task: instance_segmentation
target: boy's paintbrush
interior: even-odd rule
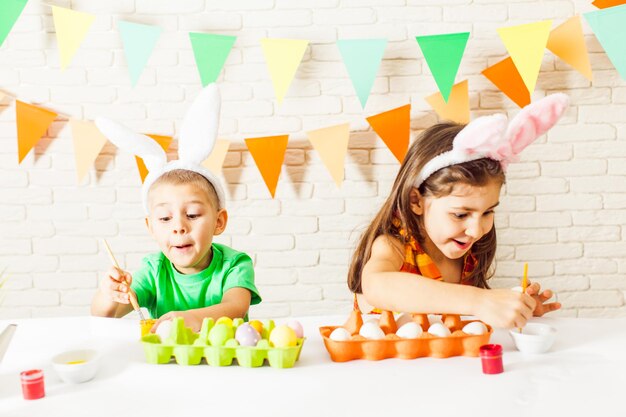
[[[144,321],[145,319],[141,311],[137,301],[134,294],[129,289],[128,293],[130,302],[133,308],[139,315],[141,320]],[[103,242],[112,263],[118,270],[122,270],[121,269],[110,248],[106,240],[103,238]]]
[[[524,295],[528,285],[528,263],[525,263],[524,265],[524,269],[522,281],[522,295],[523,293]],[[519,333],[522,333],[522,328],[519,328]]]

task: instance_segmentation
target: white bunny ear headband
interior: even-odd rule
[[[158,143],[149,137],[135,132],[111,120],[103,118],[96,118],[95,123],[98,129],[114,144],[120,148],[142,158],[149,172],[142,186],[142,199],[145,212],[149,214],[147,196],[151,186],[162,174],[175,169],[181,169],[195,172],[206,178],[215,189],[218,199],[219,208],[223,208],[225,201],[224,192],[219,180],[207,169],[201,165],[213,149],[217,138],[220,107],[220,98],[219,91],[215,83],[211,83],[200,92],[187,112],[182,124],[179,140],[179,159],[167,162],[166,154]]]
[[[503,114],[498,114],[480,117],[467,124],[455,137],[452,150],[443,153],[435,157],[425,165],[416,180],[415,187],[419,187],[431,175],[442,168],[483,158],[489,158],[500,162],[504,170],[512,162],[517,161],[520,152],[540,136],[549,130],[560,118],[569,104],[569,99],[567,95],[560,93],[547,96],[523,108],[511,121],[507,127],[507,117]]]

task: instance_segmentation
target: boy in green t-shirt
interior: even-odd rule
[[[96,119],[96,125],[117,146],[128,149],[145,158],[150,172],[143,185],[142,194],[148,229],[161,249],[160,253],[146,256],[139,270],[132,274],[112,267],[101,282],[92,302],[91,310],[93,315],[109,317],[121,317],[132,310],[129,300],[129,292],[134,292],[140,306],[147,308],[153,318],[158,318],[153,330],[163,321],[182,316],[187,325],[198,332],[205,317],[246,317],[250,304],[258,304],[261,300],[254,283],[254,272],[251,258],[246,254],[213,242],[213,236],[221,234],[225,229],[228,218],[224,205],[224,193],[218,180],[200,164],[211,151],[217,131],[216,125],[208,131],[202,127],[208,121],[216,124],[218,118],[207,117],[207,113],[219,112],[219,98],[216,87],[212,83],[202,91],[190,109],[182,127],[179,149],[180,160],[166,163],[165,158],[151,143],[152,139],[134,133],[110,120]],[[202,119],[194,118],[193,115],[201,115]]]

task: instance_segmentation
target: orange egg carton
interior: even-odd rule
[[[478,335],[468,334],[460,330],[471,321],[462,321],[459,315],[442,315],[442,322],[452,333],[446,337],[441,337],[428,333],[429,323],[427,314],[412,314],[410,318],[422,328],[423,333],[415,338],[401,338],[394,333],[399,329],[392,312],[385,311],[380,314],[379,326],[385,334],[384,338],[376,340],[372,339],[367,339],[359,334],[363,321],[361,313],[354,310],[347,322],[342,326],[328,326],[320,327],[320,332],[326,348],[334,362],[344,362],[357,359],[378,360],[390,358],[413,359],[420,357],[429,357],[444,358],[454,356],[478,356],[480,346],[488,344],[493,330],[490,326],[485,324],[488,332]],[[352,337],[347,340],[334,340],[330,338],[330,334],[339,327],[344,327]]]

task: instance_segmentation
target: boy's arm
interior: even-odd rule
[[[131,291],[127,283],[132,279],[129,273],[112,267],[101,281],[92,301],[91,310],[91,314],[95,316],[120,318],[132,310],[132,306],[129,304],[128,291]]]
[[[370,259],[365,264],[362,274],[362,291],[368,303],[377,308],[391,311],[425,313],[471,314],[496,327],[522,327],[531,316],[536,302],[528,295],[508,290],[487,290],[469,286],[443,282],[404,272],[399,272],[404,258],[398,250],[399,240],[388,236],[379,236],[374,242]]]
[[[215,319],[226,316],[234,318],[239,317],[243,318],[246,314],[249,308],[252,296],[251,291],[245,288],[237,287],[226,290],[223,296],[221,303],[208,307],[193,309],[185,311],[172,311],[167,313],[160,317],[154,325],[152,329],[156,329],[161,322],[166,320],[170,320],[175,317],[181,317],[184,319],[186,326],[191,327],[195,331],[200,331],[203,319],[209,317]]]

